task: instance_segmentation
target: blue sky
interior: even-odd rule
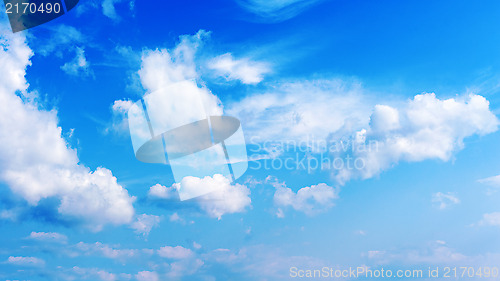
[[[13,34],[3,9],[0,18],[0,210],[0,280],[292,280],[289,268],[306,269],[364,267],[394,269],[425,269],[440,266],[500,267],[500,207],[499,119],[500,36],[499,1],[333,1],[299,0],[175,1],[82,0],[76,8],[60,18],[30,30]],[[168,165],[142,163],[135,159],[126,114],[131,105],[147,94],[184,80],[192,81],[216,102],[209,109],[239,118],[247,143],[249,170],[234,183],[215,176],[198,180],[195,189],[214,185],[223,192],[181,202],[175,191],[176,182]],[[318,158],[342,161],[343,166],[317,167]],[[327,143],[328,151],[317,149]]]

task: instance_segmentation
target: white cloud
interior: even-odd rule
[[[265,19],[272,21],[283,21],[291,18],[297,15],[303,11],[310,6],[322,0],[236,0],[241,6]]]
[[[246,186],[238,184],[231,184],[229,179],[219,174],[217,174],[212,177],[199,178],[195,177],[186,177],[181,181],[180,185],[185,191],[202,189],[215,190],[215,191],[195,199],[200,208],[204,211],[211,217],[222,219],[220,218],[225,214],[229,214],[243,212],[251,205],[250,190]]]
[[[160,217],[155,215],[151,215],[143,214],[139,216],[137,216],[136,221],[131,224],[131,226],[135,231],[137,233],[141,234],[145,237],[148,236],[153,227],[157,226],[160,222]]]
[[[186,177],[179,183],[175,183],[170,187],[166,187],[158,184],[150,188],[148,195],[151,198],[158,198],[165,199],[178,198],[177,190],[181,188],[188,193],[198,193],[198,190],[212,190],[214,191],[203,196],[198,197],[193,200],[206,214],[212,217],[221,219],[224,214],[229,214],[243,212],[251,205],[250,190],[246,186],[239,184],[231,184],[229,179],[219,174],[216,174],[212,177],[208,176],[203,178],[199,178],[190,176]],[[177,216],[174,216],[170,221],[178,221]]]
[[[274,183],[276,190],[274,196],[274,202],[277,207],[285,207],[290,206],[295,210],[303,212],[310,215],[324,211],[334,206],[334,200],[338,198],[338,194],[339,190],[322,183],[308,187],[301,188],[295,193],[283,183]],[[279,208],[277,216],[282,217],[284,216],[282,210]]]
[[[64,244],[67,243],[68,238],[64,235],[59,233],[53,232],[31,232],[31,233],[28,237],[28,239],[36,240],[40,241],[44,241],[60,243]]]
[[[198,74],[196,70],[195,55],[198,50],[210,33],[202,30],[192,36],[186,35],[180,36],[180,42],[172,49],[145,50],[142,55],[142,65],[139,74],[144,88],[150,91],[154,91],[175,83],[183,81],[197,78]]]
[[[99,279],[105,281],[113,281],[117,280],[117,276],[115,274],[107,272],[108,271],[101,270],[96,273]]]
[[[208,66],[210,69],[214,70],[216,74],[223,77],[227,80],[239,80],[245,84],[255,84],[259,83],[263,80],[263,76],[270,71],[269,67],[266,63],[253,61],[248,58],[234,59],[231,53],[226,53],[210,60]]]
[[[285,216],[284,211],[280,208],[278,208],[276,213],[276,217],[279,218],[285,218]]]
[[[8,210],[2,210],[0,213],[0,219],[13,221],[17,221],[18,217],[19,213],[18,215],[19,210],[14,209],[10,209]]]
[[[464,139],[473,135],[484,135],[496,131],[499,123],[497,118],[489,109],[489,103],[484,97],[477,95],[471,95],[461,98],[453,98],[442,100],[436,98],[435,94],[424,94],[416,96],[399,109],[385,107],[374,111],[371,118],[378,121],[385,120],[382,124],[357,131],[353,143],[357,148],[353,149],[352,157],[360,160],[357,169],[348,169],[344,167],[335,172],[335,177],[340,184],[354,177],[366,179],[376,175],[401,161],[416,162],[431,159],[438,159],[444,161],[448,161],[456,151],[463,149],[464,145]]]
[[[170,246],[164,246],[166,247],[161,247],[157,252],[159,256],[166,258],[173,259],[185,259],[193,257],[194,253],[189,249],[185,248],[181,246],[172,247]]]
[[[339,79],[331,80],[319,80],[289,83],[281,83],[278,87],[270,89],[262,94],[254,94],[232,104],[226,104],[225,112],[229,115],[238,117],[241,121],[247,136],[251,142],[258,142],[275,141],[280,142],[291,141],[307,143],[309,141],[325,141],[330,134],[340,130],[348,124],[355,128],[368,124],[372,107],[370,100],[365,94],[358,82],[345,82]]]
[[[371,117],[371,127],[373,131],[378,132],[387,132],[401,128],[400,127],[400,119],[398,110],[389,106],[385,105],[376,105],[373,113]]]
[[[119,280],[116,274],[108,272],[104,270],[95,268],[83,268],[76,266],[72,268],[71,268],[70,272],[75,274],[79,276],[81,279],[99,280],[106,281],[112,281]],[[67,279],[71,280],[74,278],[70,277],[68,278],[64,278]],[[126,280],[128,279],[124,278],[122,279]]]
[[[500,189],[500,175],[496,175],[498,176],[494,176],[478,180],[478,182],[486,185],[492,188],[487,191],[487,193],[490,195],[496,192]]]
[[[195,242],[193,242],[193,248],[198,250],[202,248],[203,247],[199,244]]]
[[[172,222],[185,223],[185,220],[181,217],[179,216],[177,212],[173,213],[169,218],[170,221]]]
[[[0,26],[0,31],[4,39],[1,44],[5,47],[0,49],[0,61],[2,65],[0,72],[0,141],[0,180],[6,183],[14,193],[25,199],[30,205],[35,206],[44,198],[56,198],[61,200],[58,209],[60,214],[76,218],[83,221],[95,230],[100,230],[104,224],[125,224],[130,222],[134,214],[133,204],[134,198],[129,196],[127,190],[118,184],[116,179],[108,169],[100,167],[93,172],[80,163],[75,150],[69,147],[66,141],[61,135],[62,130],[58,125],[57,112],[53,110],[49,111],[41,109],[33,95],[27,91],[28,84],[24,77],[26,67],[31,64],[30,59],[33,53],[25,43],[25,38],[19,33],[13,34],[4,26]],[[16,91],[28,98],[24,100],[17,95]]]
[[[247,274],[252,277],[252,280],[286,280],[290,279],[289,270],[292,265],[298,268],[321,268],[324,266],[332,266],[332,264],[317,258],[283,253],[282,249],[277,248],[271,245],[254,245],[256,246],[244,247],[235,251],[228,249],[217,249],[203,255],[204,259],[206,263],[215,262],[221,266],[226,266],[228,270],[235,272]]]
[[[64,64],[61,68],[63,71],[69,75],[76,76],[83,76],[81,77],[93,76],[93,72],[90,67],[90,65],[85,56],[85,52],[83,48],[77,47],[75,50],[75,56],[73,60]]]
[[[115,3],[118,3],[122,1],[123,0],[104,0],[102,3],[102,10],[104,15],[116,21],[120,19],[116,12],[115,6]]]
[[[124,133],[129,131],[127,115],[128,111],[133,104],[132,100],[116,100],[111,107],[112,117],[111,128],[107,129],[108,131],[110,130],[116,133]]]
[[[158,273],[157,273],[153,271],[142,271],[137,274],[136,273],[135,278],[139,281],[159,281],[160,279]]]
[[[86,255],[96,255],[101,256],[112,259],[117,259],[121,260],[139,255],[139,250],[133,249],[118,249],[108,245],[98,242],[92,244],[80,242],[74,247]]]
[[[168,187],[158,184],[155,185],[150,187],[149,191],[148,192],[148,197],[152,198],[169,199],[177,199],[179,198],[177,190],[175,186]]]
[[[198,49],[209,34],[201,29],[197,34],[190,36],[181,36],[180,41],[174,49],[147,50],[143,52],[141,68],[138,72],[142,86],[149,93],[156,92],[156,95],[145,95],[149,116],[155,134],[160,134],[168,130],[203,119],[210,115],[222,115],[223,109],[219,99],[204,86],[199,86],[196,80],[199,76],[196,70],[195,55]]]
[[[446,242],[438,240],[429,243],[420,249],[406,249],[398,251],[384,251],[376,250],[363,253],[362,256],[367,258],[371,261],[369,262],[377,265],[394,264],[392,263],[413,265],[418,264],[434,264],[436,265],[447,264],[466,263],[473,264],[474,259],[458,252],[446,244]]]
[[[356,230],[358,231],[354,231],[354,233],[355,235],[366,236],[366,231],[362,230]]]
[[[482,219],[479,223],[479,225],[498,226],[500,226],[500,212],[492,212],[494,213],[490,213],[484,214]]]
[[[133,102],[129,100],[116,100],[112,106],[113,113],[114,112],[124,114],[126,114],[130,108],[133,104]]]
[[[33,266],[37,267],[45,265],[45,261],[39,258],[33,257],[11,256],[7,259],[6,263],[19,266]]]
[[[41,43],[40,47],[34,50],[44,56],[47,56],[53,53],[58,57],[62,57],[67,50],[72,51],[87,40],[85,37],[79,30],[74,27],[63,24],[60,24],[50,28],[50,36],[47,41],[43,41],[43,37],[33,43],[38,43],[41,39]]]
[[[436,204],[436,207],[442,210],[447,208],[451,206],[452,205],[458,204],[460,203],[460,199],[454,195],[455,194],[449,192],[445,194],[441,192],[437,192],[432,195],[432,202]]]
[[[172,278],[185,276],[195,274],[204,264],[204,262],[200,259],[185,259],[183,260],[174,262],[170,264],[170,270],[167,274],[167,276],[172,277]]]

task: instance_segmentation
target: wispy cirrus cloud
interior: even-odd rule
[[[274,22],[278,22],[286,20],[292,18],[296,16],[311,6],[320,2],[324,0],[236,0],[236,2],[249,11],[257,15],[263,19]]]
[[[270,68],[267,63],[254,61],[248,58],[243,58],[237,59],[233,57],[231,53],[227,53],[216,57],[209,61],[208,68],[214,70],[217,75],[223,77],[228,81],[234,80],[238,80],[245,84],[255,84],[259,83],[264,79],[264,75],[270,72]]]
[[[432,194],[432,201],[438,209],[443,210],[448,208],[453,205],[459,204],[461,202],[459,198],[454,194],[450,192],[446,193],[439,192]]]
[[[80,77],[86,77],[91,76],[93,78],[94,74],[87,59],[85,55],[85,50],[82,48],[77,47],[75,50],[75,56],[72,61],[67,62],[63,65],[61,67],[62,70],[69,75]]]

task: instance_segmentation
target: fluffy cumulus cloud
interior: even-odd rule
[[[155,185],[150,187],[149,191],[148,192],[148,197],[154,199],[154,198],[163,199],[177,199],[179,198],[177,190],[175,185],[168,187],[158,184]]]
[[[238,80],[245,84],[255,84],[260,83],[263,79],[266,73],[270,72],[269,66],[265,63],[253,61],[248,58],[234,59],[231,53],[227,53],[214,58],[210,61],[208,67],[213,70],[214,70],[217,75],[223,77],[227,80]]]
[[[116,100],[111,107],[112,117],[111,126],[105,131],[107,132],[111,131],[119,134],[121,133],[128,132],[129,127],[128,122],[127,115],[128,111],[133,104],[132,100]]]
[[[154,134],[158,135],[175,128],[204,119],[211,115],[222,115],[223,111],[220,100],[204,86],[197,83],[199,76],[194,56],[209,34],[202,30],[192,36],[185,35],[180,37],[180,42],[172,49],[147,50],[143,52],[141,68],[138,72],[142,86],[146,90],[145,101]]]
[[[206,212],[211,217],[217,218],[221,219],[222,215],[243,212],[251,205],[250,192],[249,188],[244,185],[238,184],[231,184],[230,180],[222,175],[217,174],[212,177],[199,178],[193,177],[185,177],[179,185],[187,190],[206,189],[215,190],[215,191],[198,198],[197,202],[202,210]]]
[[[194,35],[186,35],[180,36],[180,40],[174,48],[170,49],[145,50],[142,55],[142,64],[139,73],[142,84],[147,91],[153,91],[164,88],[174,83],[192,79],[199,78],[197,67],[194,57],[211,33],[201,30]]]
[[[475,135],[484,135],[496,131],[499,123],[497,117],[489,110],[489,103],[484,97],[474,94],[464,97],[439,100],[434,93],[428,93],[415,96],[399,108],[395,108],[387,106],[376,106],[371,117],[372,121],[368,127],[355,132],[356,137],[352,139],[352,158],[359,160],[357,165],[350,169],[345,166],[335,171],[335,177],[341,184],[354,177],[369,178],[377,175],[382,171],[401,161],[415,162],[430,159],[438,159],[446,162],[452,157],[453,153],[463,148],[465,138]],[[339,156],[342,152],[336,151],[334,156]]]
[[[0,78],[0,143],[0,180],[7,184],[14,193],[23,198],[32,206],[36,206],[42,199],[55,198],[60,200],[58,210],[61,215],[77,218],[84,221],[96,231],[106,224],[126,224],[132,220],[134,213],[132,204],[134,200],[118,182],[110,170],[101,167],[93,171],[79,163],[76,151],[69,147],[62,135],[62,129],[58,126],[57,111],[41,109],[33,93],[28,92],[28,84],[25,78],[25,72],[33,53],[27,45],[23,36],[18,34],[13,34],[2,24],[0,30],[1,37],[0,60],[2,66]]]
[[[310,215],[324,211],[334,206],[334,200],[339,198],[338,197],[339,190],[322,183],[308,187],[301,188],[295,193],[283,183],[273,183],[276,189],[274,196],[274,202],[276,206],[281,207],[277,213],[277,217],[284,217],[284,214],[281,208],[286,207],[291,207],[296,210]]]
[[[437,192],[432,195],[432,201],[438,209],[443,210],[448,208],[453,205],[459,204],[460,200],[457,196],[452,193],[448,192],[448,193]]]
[[[228,214],[244,212],[247,208],[251,206],[250,190],[247,186],[239,184],[232,184],[229,179],[219,174],[215,174],[214,176],[210,177],[199,178],[190,176],[185,178],[179,183],[175,183],[170,187],[166,187],[158,184],[150,188],[148,194],[149,198],[170,199],[178,198],[177,190],[182,189],[186,192],[195,194],[200,193],[198,190],[212,190],[214,191],[202,196],[195,198],[194,201],[199,207],[203,211],[210,217],[221,219],[224,214]]]

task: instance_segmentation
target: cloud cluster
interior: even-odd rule
[[[189,249],[187,249],[181,246],[172,247],[170,246],[164,246],[166,247],[161,247],[157,252],[159,256],[170,259],[184,259],[192,257],[195,254]]]
[[[101,256],[112,259],[116,259],[123,260],[127,258],[131,258],[136,256],[141,252],[136,249],[122,249],[98,242],[94,243],[88,243],[80,242],[74,246],[77,250],[85,255],[92,255]]]
[[[277,213],[277,217],[284,217],[284,214],[281,208],[288,207],[292,207],[294,210],[303,212],[309,215],[312,215],[329,209],[334,206],[334,200],[338,199],[339,189],[334,188],[323,183],[302,188],[295,193],[283,183],[274,182],[273,185],[276,189],[274,196],[274,202],[276,206],[281,207]]]
[[[110,170],[100,167],[93,171],[79,163],[76,151],[69,146],[62,135],[62,129],[58,125],[57,112],[53,110],[45,110],[37,103],[35,94],[28,91],[28,84],[25,78],[26,68],[31,64],[30,59],[33,53],[27,45],[23,36],[18,34],[13,34],[1,24],[0,31],[2,38],[0,53],[0,61],[2,65],[0,72],[0,140],[0,180],[8,185],[13,192],[27,201],[30,206],[37,206],[41,200],[52,198],[59,200],[58,212],[62,215],[76,218],[83,221],[94,230],[98,230],[107,224],[125,224],[130,222],[134,214],[133,199],[117,181]]]
[[[312,147],[309,151],[313,153],[321,153],[330,160],[331,171],[337,183],[341,185],[354,178],[371,178],[392,167],[401,161],[416,162],[431,159],[450,160],[455,152],[464,148],[464,139],[476,135],[484,135],[497,131],[499,121],[489,108],[489,103],[484,97],[474,94],[446,99],[438,99],[434,93],[420,94],[409,100],[388,105],[373,99],[358,83],[334,79],[286,83],[260,94],[255,94],[226,106],[225,112],[240,119],[250,142],[259,145],[275,142],[279,144],[287,143],[302,144]],[[280,157],[281,153],[268,153],[265,146],[263,150],[270,157]],[[336,165],[334,159],[341,159],[343,165]],[[356,164],[346,165],[349,160]]]
[[[466,97],[452,98],[443,100],[439,99],[432,93],[417,95],[399,108],[384,106],[376,106],[371,117],[371,122],[367,129],[363,129],[354,133],[356,137],[351,144],[355,146],[370,143],[377,144],[369,149],[353,149],[352,156],[353,158],[362,160],[362,167],[358,169],[341,169],[335,172],[335,177],[339,183],[344,183],[352,178],[371,178],[401,161],[414,162],[423,161],[429,159],[438,159],[444,161],[450,160],[454,152],[463,149],[465,138],[475,135],[483,135],[495,132],[498,128],[499,121],[489,108],[489,103],[484,97],[472,94]]]
[[[224,214],[228,214],[244,212],[251,204],[250,191],[248,187],[240,184],[232,184],[229,179],[220,174],[216,174],[212,177],[208,176],[203,178],[191,177],[186,177],[179,183],[175,183],[169,187],[163,186],[158,184],[150,187],[148,194],[149,198],[168,199],[178,199],[177,189],[182,188],[188,192],[198,193],[197,190],[215,190],[203,196],[192,199],[199,207],[203,211],[210,217],[221,219]]]
[[[153,227],[157,226],[160,223],[161,219],[159,216],[153,215],[141,214],[143,215],[137,216],[136,221],[135,221],[131,224],[131,228],[135,230],[136,233],[141,234],[145,237],[147,237],[151,231]]]

